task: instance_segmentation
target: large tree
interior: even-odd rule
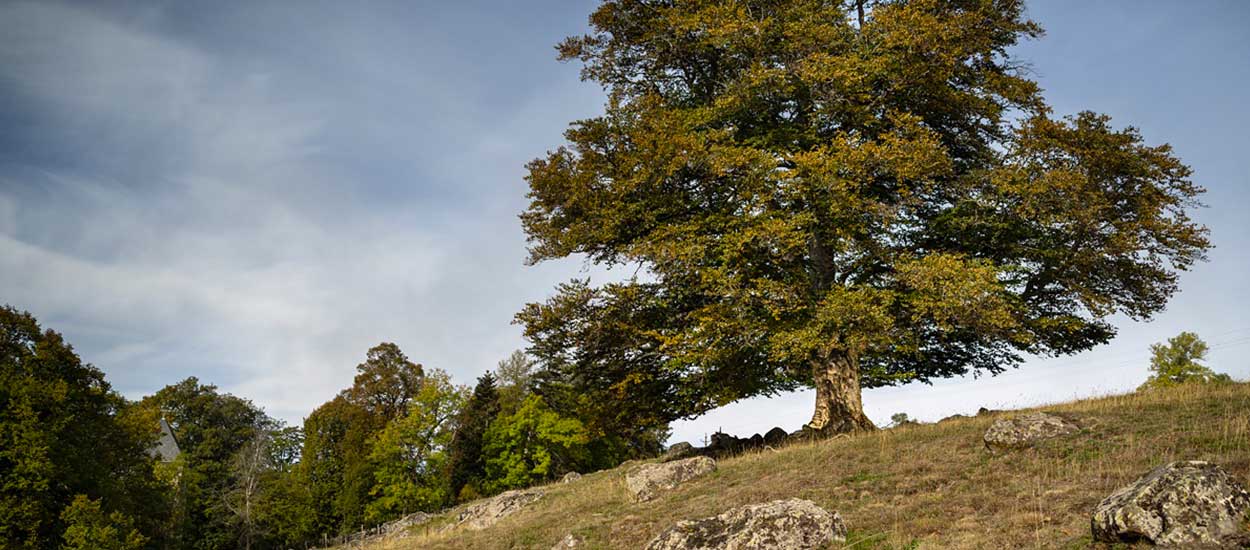
[[[533,304],[520,314],[537,358],[570,381],[622,402],[648,403],[664,419],[692,415],[736,399],[807,385],[817,389],[810,429],[839,433],[874,427],[862,411],[861,388],[1004,370],[1029,354],[1068,354],[1108,341],[1116,331],[1107,319],[1115,313],[1142,320],[1159,311],[1177,288],[1177,272],[1204,258],[1207,231],[1187,216],[1202,191],[1167,145],[1147,146],[1138,130],[1113,128],[1108,117],[1088,112],[1056,119],[1011,49],[1020,39],[1041,36],[1041,28],[1025,16],[1023,0],[741,0],[609,0],[592,13],[590,35],[570,38],[559,46],[560,58],[583,62],[583,77],[603,85],[608,97],[603,115],[574,122],[565,135],[567,144],[528,164],[530,206],[521,216],[530,241],[531,263],[578,254],[595,263],[640,268],[643,277],[599,288],[572,283],[546,304]],[[628,348],[606,351],[604,342],[623,342]]]
[[[454,385],[449,374],[439,369],[432,369],[425,377],[420,392],[410,400],[407,414],[388,424],[373,442],[370,457],[375,466],[375,483],[370,493],[374,498],[365,509],[370,522],[383,522],[414,511],[435,512],[450,500],[447,470],[447,449],[455,432],[458,415],[468,396],[468,388]]]
[[[454,501],[470,500],[480,494],[481,484],[486,472],[485,468],[486,458],[483,453],[483,441],[485,433],[501,411],[500,398],[494,374],[488,371],[478,378],[472,393],[460,411],[455,422],[456,428],[448,447],[448,470],[449,496]]]

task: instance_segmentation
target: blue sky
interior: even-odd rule
[[[558,145],[567,122],[599,112],[603,94],[577,78],[577,65],[555,62],[553,44],[583,30],[593,2],[108,2],[72,3],[0,1],[0,298],[66,335],[84,358],[102,368],[118,390],[135,398],[192,375],[256,402],[276,416],[295,422],[349,383],[366,349],[381,341],[395,341],[417,362],[447,370],[466,384],[524,343],[510,319],[523,304],[547,297],[557,282],[588,273],[577,259],[526,268],[523,236],[516,215],[525,207],[524,163]],[[1186,274],[1170,308],[1148,324],[1119,320],[1120,336],[1107,346],[1073,357],[1034,361],[1002,376],[867,391],[866,410],[881,423],[900,410],[926,420],[983,407],[1010,407],[1132,389],[1146,376],[1147,346],[1183,330],[1195,330],[1212,344],[1211,366],[1243,379],[1250,376],[1250,316],[1246,315],[1250,190],[1250,111],[1243,100],[1250,78],[1250,4],[1234,1],[1188,2],[1032,2],[1029,13],[1047,28],[1047,37],[1018,47],[1060,115],[1089,108],[1140,128],[1150,143],[1171,142],[1209,192],[1196,218],[1210,227],[1216,245],[1209,262]],[[741,402],[675,426],[675,438],[696,441],[717,428],[746,435],[778,424],[793,430],[810,415],[810,392]]]

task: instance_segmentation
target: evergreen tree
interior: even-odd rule
[[[581,60],[584,78],[601,83],[609,97],[603,115],[575,122],[565,135],[568,144],[528,164],[530,206],[521,216],[534,262],[580,254],[601,265],[635,265],[648,277],[594,288],[574,283],[549,302],[528,307],[520,316],[540,361],[554,363],[573,384],[586,379],[607,408],[643,403],[665,422],[744,398],[808,385],[817,391],[810,429],[826,433],[873,429],[862,408],[861,388],[931,380],[974,372],[996,373],[1021,362],[1024,354],[1066,354],[1086,350],[1113,338],[1113,314],[1144,320],[1162,309],[1177,287],[1177,273],[1205,257],[1207,231],[1187,216],[1202,191],[1168,146],[1148,146],[1134,128],[1115,129],[1107,116],[1087,112],[1057,120],[1011,50],[1019,40],[1042,35],[1040,26],[1024,17],[1024,0],[899,0],[883,2],[609,0],[591,15],[592,33],[560,44],[560,58]],[[602,342],[621,341],[630,347],[605,355]]]
[[[500,400],[494,373],[488,372],[478,378],[472,394],[461,413],[457,423],[457,429],[448,448],[449,461],[448,469],[450,496],[458,500],[464,500],[477,494],[482,490],[480,483],[485,477],[485,458],[483,454],[483,442],[485,433],[500,411]]]

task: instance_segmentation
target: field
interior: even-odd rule
[[[983,448],[981,436],[997,415],[949,420],[938,424],[909,426],[862,435],[759,451],[719,461],[717,471],[644,504],[631,503],[623,486],[624,468],[590,474],[571,484],[552,484],[543,499],[486,530],[435,532],[449,519],[436,519],[408,538],[368,544],[368,550],[547,548],[570,532],[585,538],[588,548],[641,549],[656,534],[678,520],[711,516],[733,506],[791,497],[807,498],[842,516],[851,532],[846,543],[835,548],[875,549],[912,548],[1088,548],[1093,546],[1089,533],[1090,512],[1111,491],[1130,482],[1153,467],[1174,460],[1194,459],[1218,462],[1245,483],[1250,477],[1250,383],[1219,386],[1192,386],[1083,400],[1037,408],[1063,414],[1080,422],[1082,431],[1026,450],[993,456]]]

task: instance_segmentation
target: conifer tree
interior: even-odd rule
[[[472,394],[461,413],[457,423],[457,429],[448,448],[449,460],[448,470],[450,494],[452,498],[463,500],[481,489],[480,483],[485,477],[485,458],[483,454],[483,443],[485,433],[500,411],[500,399],[494,374],[488,371],[478,378]]]

